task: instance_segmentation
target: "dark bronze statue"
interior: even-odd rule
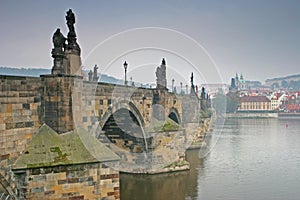
[[[70,8],[67,12],[66,18],[67,22],[67,25],[69,29],[69,32],[75,33],[75,27],[74,29],[75,20],[75,16],[71,9]]]
[[[193,71],[191,74],[191,85],[193,85],[193,80],[194,76],[193,75]]]
[[[94,81],[98,81],[99,76],[98,78],[97,74],[98,75],[97,69],[98,71],[98,67],[96,64],[94,67],[93,79]]]
[[[63,48],[65,48],[65,45],[66,39],[60,31],[60,29],[58,28],[53,35],[52,39],[54,47],[54,50],[57,51],[63,51]]]

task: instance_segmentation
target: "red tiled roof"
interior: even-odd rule
[[[276,97],[278,98],[281,97],[282,94],[280,93],[276,93]]]
[[[265,96],[244,96],[240,98],[240,102],[270,102],[272,101]]]
[[[296,110],[300,110],[300,106],[296,104],[287,104],[286,107],[286,109],[292,111]]]

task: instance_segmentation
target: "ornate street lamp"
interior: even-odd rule
[[[186,85],[186,94],[188,94],[188,85]]]
[[[175,81],[173,77],[172,82],[172,92],[174,92],[174,81]]]
[[[183,84],[184,83],[180,82],[181,90],[180,89],[180,94],[183,94]]]
[[[123,65],[124,66],[125,74],[125,82],[124,82],[126,86],[127,84],[127,69],[128,65],[126,61],[125,61]]]

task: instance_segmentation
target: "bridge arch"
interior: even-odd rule
[[[141,126],[144,127],[145,124],[144,119],[141,114],[137,107],[134,104],[134,103],[126,101],[122,101],[115,103],[111,105],[105,113],[103,117],[103,118],[100,123],[102,129],[103,127],[111,115],[117,111],[118,110],[123,109],[121,108],[126,109],[132,113],[136,118]]]
[[[170,108],[168,117],[174,121],[179,124],[181,124],[181,120],[180,115],[177,109],[173,107],[171,108]]]
[[[145,123],[143,118],[138,109],[132,102],[127,102],[123,101],[112,105],[107,111],[104,115],[102,122],[100,123],[101,127],[101,132],[102,136],[99,135],[100,140],[105,138],[105,142],[109,142],[113,143],[119,147],[123,148],[128,149],[132,152],[144,152],[148,151],[147,137],[143,128]]]

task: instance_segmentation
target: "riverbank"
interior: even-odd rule
[[[300,113],[279,113],[278,115],[279,119],[300,119]]]
[[[264,112],[240,112],[236,113],[226,113],[226,118],[278,118],[278,113]]]

